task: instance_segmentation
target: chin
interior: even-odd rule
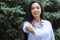
[[[33,17],[40,17],[36,15],[36,16]]]

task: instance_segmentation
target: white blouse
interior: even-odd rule
[[[28,21],[24,22],[23,25],[23,31],[28,34],[28,40],[55,40],[54,34],[51,23],[49,21],[41,19],[41,26],[38,25],[36,21],[34,21],[34,27],[31,28],[34,30],[35,34],[34,35],[28,31],[26,30],[26,26],[29,25],[31,25]]]

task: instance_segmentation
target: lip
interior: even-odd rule
[[[34,13],[35,15],[39,13]]]

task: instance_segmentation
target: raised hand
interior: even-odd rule
[[[32,25],[27,25],[26,30],[27,28],[27,31],[31,32],[34,36],[35,33],[33,29],[34,23],[32,21]]]

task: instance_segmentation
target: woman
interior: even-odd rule
[[[44,19],[43,14],[43,9],[40,3],[36,1],[32,1],[30,5],[29,4],[29,9],[27,14],[25,16],[23,25],[23,29],[24,33],[26,33],[28,37],[27,39],[30,40],[55,40],[53,31],[52,26],[50,22]]]

